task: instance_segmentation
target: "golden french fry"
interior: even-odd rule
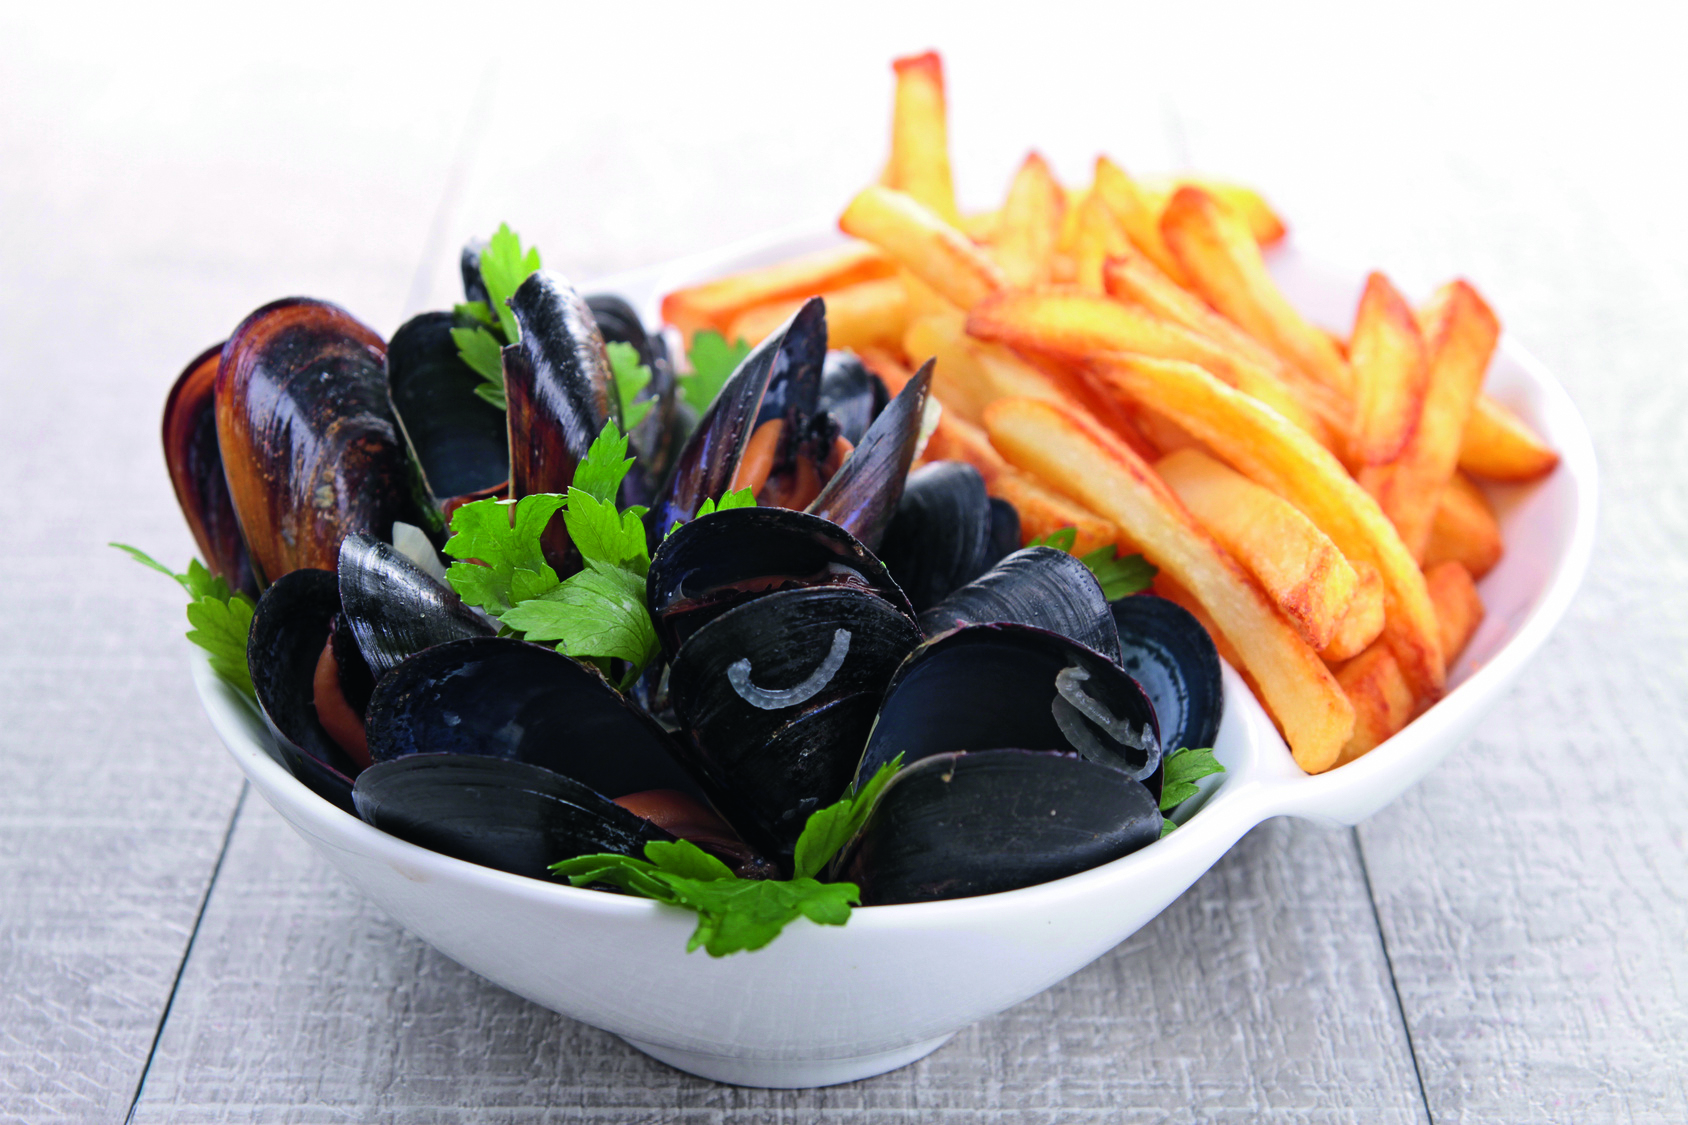
[[[1101,197],[1119,221],[1132,243],[1169,277],[1181,285],[1187,280],[1184,269],[1168,247],[1160,228],[1160,216],[1164,207],[1112,161],[1105,157],[1098,157],[1095,166],[1094,194]]]
[[[1382,579],[1376,567],[1364,561],[1350,560],[1357,577],[1355,593],[1338,625],[1335,635],[1328,645],[1319,652],[1327,663],[1335,665],[1358,655],[1379,638],[1385,625],[1385,595]]]
[[[1336,678],[1353,706],[1356,719],[1354,733],[1342,750],[1338,764],[1344,764],[1361,756],[1406,726],[1413,716],[1415,701],[1413,693],[1392,651],[1382,643],[1372,646],[1336,670]]]
[[[1353,730],[1353,709],[1326,667],[1240,567],[1201,527],[1153,471],[1125,445],[1084,414],[1052,403],[1030,399],[1002,399],[986,408],[986,428],[993,445],[1008,462],[1113,522],[1154,563],[1192,593],[1218,625],[1261,690],[1262,701],[1279,725],[1298,763],[1310,773],[1329,768]]]
[[[903,346],[907,356],[936,359],[932,391],[948,409],[975,426],[981,424],[984,407],[997,398],[1014,395],[1065,400],[1067,392],[1051,377],[1028,364],[1004,348],[973,339],[964,332],[965,314],[957,311],[924,316],[912,321],[904,335]]]
[[[1458,465],[1465,472],[1496,481],[1519,483],[1533,481],[1550,473],[1558,465],[1559,455],[1544,443],[1516,414],[1487,395],[1479,395],[1462,436]]]
[[[891,186],[907,192],[952,225],[959,225],[960,218],[955,201],[947,143],[947,115],[942,64],[938,52],[930,51],[924,54],[896,59],[892,64],[897,78],[893,118],[891,156],[888,171]]]
[[[1308,645],[1319,651],[1330,645],[1359,584],[1354,569],[1330,539],[1293,505],[1204,453],[1189,448],[1156,461],[1155,470],[1208,533],[1256,579]]]
[[[1023,288],[1047,283],[1050,279],[1053,258],[1060,236],[1066,209],[1065,194],[1043,158],[1035,152],[1027,156],[1016,174],[998,218],[991,246],[1009,285]]]
[[[1464,473],[1456,472],[1439,495],[1423,563],[1426,569],[1446,561],[1457,561],[1475,577],[1480,578],[1489,572],[1502,556],[1504,549],[1502,534],[1495,513],[1481,490]]]
[[[957,227],[973,241],[983,243],[993,243],[998,235],[1001,219],[1001,210],[963,214]]]
[[[1001,269],[963,234],[909,194],[872,185],[859,193],[840,216],[839,227],[845,232],[874,244],[952,303],[966,310],[1006,285]]]
[[[1327,434],[1345,434],[1351,426],[1351,406],[1343,395],[1283,359],[1187,289],[1182,288],[1135,248],[1104,265],[1104,286],[1109,295],[1128,304],[1139,305],[1151,313],[1186,328],[1274,376],[1325,424]]]
[[[782,300],[800,299],[868,280],[892,276],[896,267],[882,251],[864,242],[853,242],[842,247],[825,250],[769,266],[754,269],[669,293],[663,300],[661,310],[664,321],[677,327],[688,337],[700,329],[726,330],[735,318],[752,307]]]
[[[1071,252],[1074,260],[1075,282],[1080,289],[1098,295],[1103,293],[1102,269],[1107,258],[1124,252],[1130,244],[1123,228],[1098,191],[1088,195],[1080,205],[1078,220]]]
[[[900,279],[893,277],[862,282],[818,294],[825,300],[829,347],[851,349],[899,344],[908,316],[907,290]],[[754,307],[736,316],[725,335],[730,340],[744,339],[753,346],[786,321],[804,303],[801,298]]]
[[[1057,246],[1058,254],[1070,256],[1073,243],[1076,237],[1079,209],[1094,188],[1071,189],[1063,187],[1065,206],[1061,231]]]
[[[1288,232],[1283,221],[1258,192],[1245,186],[1201,177],[1185,176],[1169,182],[1157,180],[1146,182],[1145,189],[1159,197],[1160,207],[1181,186],[1194,186],[1204,190],[1237,213],[1247,225],[1259,246],[1267,246],[1282,240]]]
[[[1205,370],[1189,363],[1122,354],[1098,356],[1090,366],[1099,377],[1122,393],[1158,408],[1207,444],[1216,455],[1253,480],[1279,494],[1305,513],[1351,561],[1364,561],[1378,568],[1385,590],[1386,622],[1383,635],[1421,700],[1431,702],[1441,695],[1445,677],[1437,624],[1420,569],[1375,500],[1352,479],[1330,452],[1274,411],[1231,388]]]
[[[1185,185],[1174,193],[1160,219],[1161,234],[1194,290],[1218,310],[1302,370],[1346,396],[1352,396],[1352,375],[1340,351],[1328,336],[1307,322],[1282,294],[1267,271],[1258,246],[1245,224],[1204,190]]]
[[[1483,620],[1485,609],[1471,573],[1457,561],[1449,560],[1426,568],[1426,582],[1441,625],[1444,651],[1450,665],[1465,648]]]
[[[1357,311],[1350,350],[1350,363],[1355,385],[1354,425],[1349,448],[1355,462],[1374,465],[1389,462],[1398,457],[1417,427],[1429,380],[1425,349],[1412,309],[1384,275],[1376,271],[1369,276]]]
[[[967,331],[978,338],[1000,342],[1019,349],[1039,351],[1069,362],[1081,362],[1100,351],[1121,351],[1199,363],[1227,383],[1264,402],[1319,440],[1329,436],[1326,427],[1293,393],[1269,373],[1211,341],[1137,306],[1073,289],[1046,289],[1035,291],[1005,291],[974,306],[967,319]]]
[[[1387,463],[1362,468],[1359,482],[1376,497],[1416,560],[1424,558],[1439,497],[1457,465],[1461,439],[1499,335],[1498,320],[1476,291],[1462,280],[1443,287],[1419,318],[1427,347],[1429,378],[1418,423],[1399,455]]]
[[[1069,526],[1075,529],[1073,552],[1081,555],[1118,541],[1118,533],[1110,522],[1046,488],[1031,477],[1012,467],[997,453],[982,430],[958,418],[946,408],[922,453],[922,463],[944,460],[962,461],[973,465],[984,479],[988,493],[1013,505],[1020,518],[1022,542],[1040,538]]]

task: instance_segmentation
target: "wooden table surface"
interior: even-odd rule
[[[1682,1121],[1688,1118],[1688,503],[1688,228],[1682,30],[1662,5],[1313,7],[1168,5],[1137,13],[1040,3],[1017,10],[775,6],[623,13],[458,5],[385,16],[330,7],[77,10],[8,6],[0,16],[0,799],[0,1121],[914,1121]],[[156,420],[179,367],[265,300],[300,292],[339,301],[382,331],[451,298],[456,246],[507,219],[564,271],[581,279],[832,216],[883,159],[893,55],[932,45],[947,53],[955,162],[964,203],[989,205],[1032,144],[1076,181],[1099,150],[1138,170],[1196,168],[1261,185],[1314,252],[1386,270],[1413,293],[1463,273],[1567,386],[1593,429],[1604,474],[1600,539],[1585,590],[1523,681],[1440,771],[1355,831],[1276,820],[1260,827],[1150,926],[1078,974],[896,1073],[824,1091],[767,1092],[716,1086],[653,1063],[611,1037],[506,994],[421,945],[361,899],[247,790],[202,716],[186,675],[180,594],[103,545],[116,538],[183,561],[193,550],[163,474]]]

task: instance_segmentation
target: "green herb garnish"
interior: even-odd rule
[[[1116,546],[1105,545],[1081,557],[1080,561],[1091,571],[1101,586],[1105,599],[1111,602],[1149,588],[1158,570],[1140,554],[1120,555]],[[1027,542],[1026,547],[1044,546],[1071,553],[1076,542],[1077,528],[1068,526]]]
[[[687,351],[688,361],[693,373],[678,378],[680,392],[685,401],[701,415],[714,400],[727,380],[751,350],[749,344],[742,338],[729,345],[722,334],[713,330],[702,330],[695,334]]]
[[[1076,527],[1068,526],[1059,529],[1044,536],[1034,538],[1026,543],[1025,547],[1048,547],[1070,553],[1076,541]]]
[[[606,344],[606,351],[618,394],[625,431],[631,433],[655,405],[651,400],[635,401],[637,396],[649,383],[652,377],[651,369],[641,362],[636,348],[624,342],[611,342]]]
[[[227,583],[195,559],[191,560],[185,573],[177,573],[134,546],[114,542],[109,545],[127,553],[138,562],[175,580],[188,593],[187,617],[193,627],[186,635],[188,639],[208,652],[211,666],[218,676],[249,698],[256,700],[247,660],[247,646],[255,605],[246,594],[231,591]]]
[[[506,408],[501,355],[502,347],[519,339],[519,327],[506,302],[526,278],[542,267],[537,248],[522,249],[518,236],[502,223],[480,256],[480,273],[490,299],[490,303],[468,302],[454,306],[454,315],[477,322],[476,326],[452,328],[451,336],[463,361],[485,381],[474,389],[480,397],[502,410]]]
[[[647,843],[644,859],[614,854],[585,855],[552,865],[551,869],[577,886],[598,882],[612,883],[628,892],[698,912],[699,920],[686,948],[689,953],[701,947],[713,958],[763,948],[787,926],[801,915],[821,925],[844,925],[861,896],[857,884],[821,882],[815,877],[866,821],[878,799],[902,763],[901,755],[880,768],[858,792],[853,788],[840,801],[811,815],[796,845],[792,880],[749,880],[736,877],[724,863],[687,841]]]
[[[1206,776],[1225,772],[1225,767],[1218,763],[1211,748],[1181,748],[1162,760],[1162,790],[1159,807],[1163,814],[1168,814],[1199,791],[1196,781]],[[1161,833],[1163,837],[1178,826],[1168,817],[1163,822]]]

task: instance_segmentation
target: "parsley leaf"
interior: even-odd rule
[[[491,303],[475,301],[456,304],[453,315],[476,322],[473,326],[451,328],[451,337],[463,361],[485,381],[474,389],[476,394],[502,411],[507,408],[502,369],[501,347],[519,339],[519,328],[506,302],[525,279],[541,267],[537,248],[522,251],[519,238],[503,223],[481,253],[480,270]]]
[[[1159,571],[1140,554],[1119,555],[1116,546],[1106,545],[1081,557],[1084,564],[1098,580],[1106,600],[1112,602],[1148,588]]]
[[[471,301],[453,305],[453,317],[471,320],[490,328],[498,326],[498,322],[487,302]]]
[[[900,757],[881,767],[859,791],[852,789],[839,802],[811,814],[798,841],[794,859],[794,878],[787,880],[747,880],[736,877],[723,863],[688,841],[646,843],[644,859],[612,854],[581,856],[554,864],[551,869],[577,886],[604,881],[641,896],[696,911],[699,921],[687,945],[687,953],[703,947],[713,958],[763,948],[799,916],[824,925],[844,925],[860,899],[859,887],[851,882],[825,883],[814,877],[859,830],[902,762]]]
[[[587,455],[576,468],[571,488],[580,490],[601,501],[610,502],[614,500],[622,482],[635,460],[626,456],[629,440],[612,422],[606,425],[590,446]]]
[[[1068,526],[1059,529],[1044,536],[1032,539],[1026,543],[1026,547],[1033,547],[1044,546],[1067,552],[1071,551],[1076,541],[1076,527]]]
[[[686,355],[693,374],[679,377],[679,387],[684,400],[701,415],[713,401],[726,381],[751,350],[749,345],[742,337],[730,346],[720,332],[704,329],[695,334]]]
[[[520,337],[518,325],[506,302],[529,276],[541,268],[541,260],[536,248],[522,249],[519,237],[505,224],[501,224],[481,253],[480,272],[488,293],[492,312],[497,316],[506,342],[515,343]]]
[[[740,508],[757,507],[754,495],[749,488],[724,493],[718,502],[714,497],[706,497],[699,506],[694,519],[716,512]],[[672,534],[683,525],[677,518],[666,532],[664,538]]]
[[[189,596],[187,615],[192,628],[186,635],[188,639],[208,652],[211,666],[218,676],[248,697],[255,700],[246,654],[247,643],[255,608],[253,601],[243,593],[232,593],[226,582],[195,559],[190,561],[187,571],[179,574],[135,547],[114,542],[109,545],[123,551],[136,561],[175,580]]]
[[[566,504],[566,497],[555,494],[534,494],[517,501],[490,499],[464,504],[453,513],[450,537],[443,550],[457,560],[447,569],[447,579],[463,600],[499,617],[524,597],[533,597],[558,584],[556,572],[544,561],[539,538],[552,516]]]
[[[1158,808],[1164,813],[1170,813],[1200,790],[1196,783],[1199,779],[1213,774],[1225,772],[1225,767],[1215,760],[1212,748],[1181,748],[1163,759],[1162,792]],[[1178,826],[1168,817],[1163,823],[1161,834],[1162,838]]]
[[[629,685],[661,649],[645,604],[645,580],[631,571],[588,558],[586,567],[544,594],[522,601],[500,617],[502,623],[525,634],[529,641],[558,641],[558,650],[572,657],[596,661],[623,660],[634,666],[623,688]]]
[[[475,393],[501,410],[506,408],[501,352],[502,346],[489,328],[477,326],[472,328],[454,327],[449,331],[461,359],[485,381],[475,387]]]
[[[606,343],[606,351],[616,386],[625,430],[629,433],[636,428],[654,406],[651,400],[635,401],[637,396],[649,383],[652,377],[650,368],[640,362],[637,349],[623,341]]]

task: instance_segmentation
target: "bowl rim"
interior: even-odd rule
[[[1453,749],[1444,743],[1469,711],[1505,687],[1538,651],[1569,608],[1591,559],[1596,530],[1598,469],[1589,430],[1557,377],[1504,330],[1496,352],[1516,365],[1531,386],[1540,429],[1557,451],[1572,493],[1571,530],[1536,599],[1514,632],[1484,663],[1402,731],[1358,759],[1323,774],[1255,777],[1226,783],[1173,834],[1135,852],[1083,872],[1016,890],[957,899],[855,908],[849,926],[825,929],[925,929],[938,919],[961,923],[1006,909],[1045,910],[1067,900],[1088,898],[1108,884],[1129,882],[1158,867],[1172,873],[1190,863],[1193,853],[1211,853],[1208,865],[1259,822],[1280,813],[1337,823],[1340,816],[1323,811],[1390,781],[1390,775]],[[500,894],[603,917],[650,918],[675,909],[655,901],[541,881],[447,856],[389,835],[313,793],[274,757],[260,740],[270,738],[254,705],[215,676],[204,652],[190,645],[190,670],[207,714],[238,765],[268,798],[286,803],[284,815],[296,828],[321,842],[358,851],[402,870],[476,884]],[[821,248],[838,236],[809,226],[773,232],[672,261],[603,278],[585,288],[664,290],[747,258]],[[1349,271],[1290,246],[1279,250],[1323,275],[1345,276]],[[1227,691],[1247,689],[1235,672],[1226,667]],[[648,318],[654,299],[640,310]]]

